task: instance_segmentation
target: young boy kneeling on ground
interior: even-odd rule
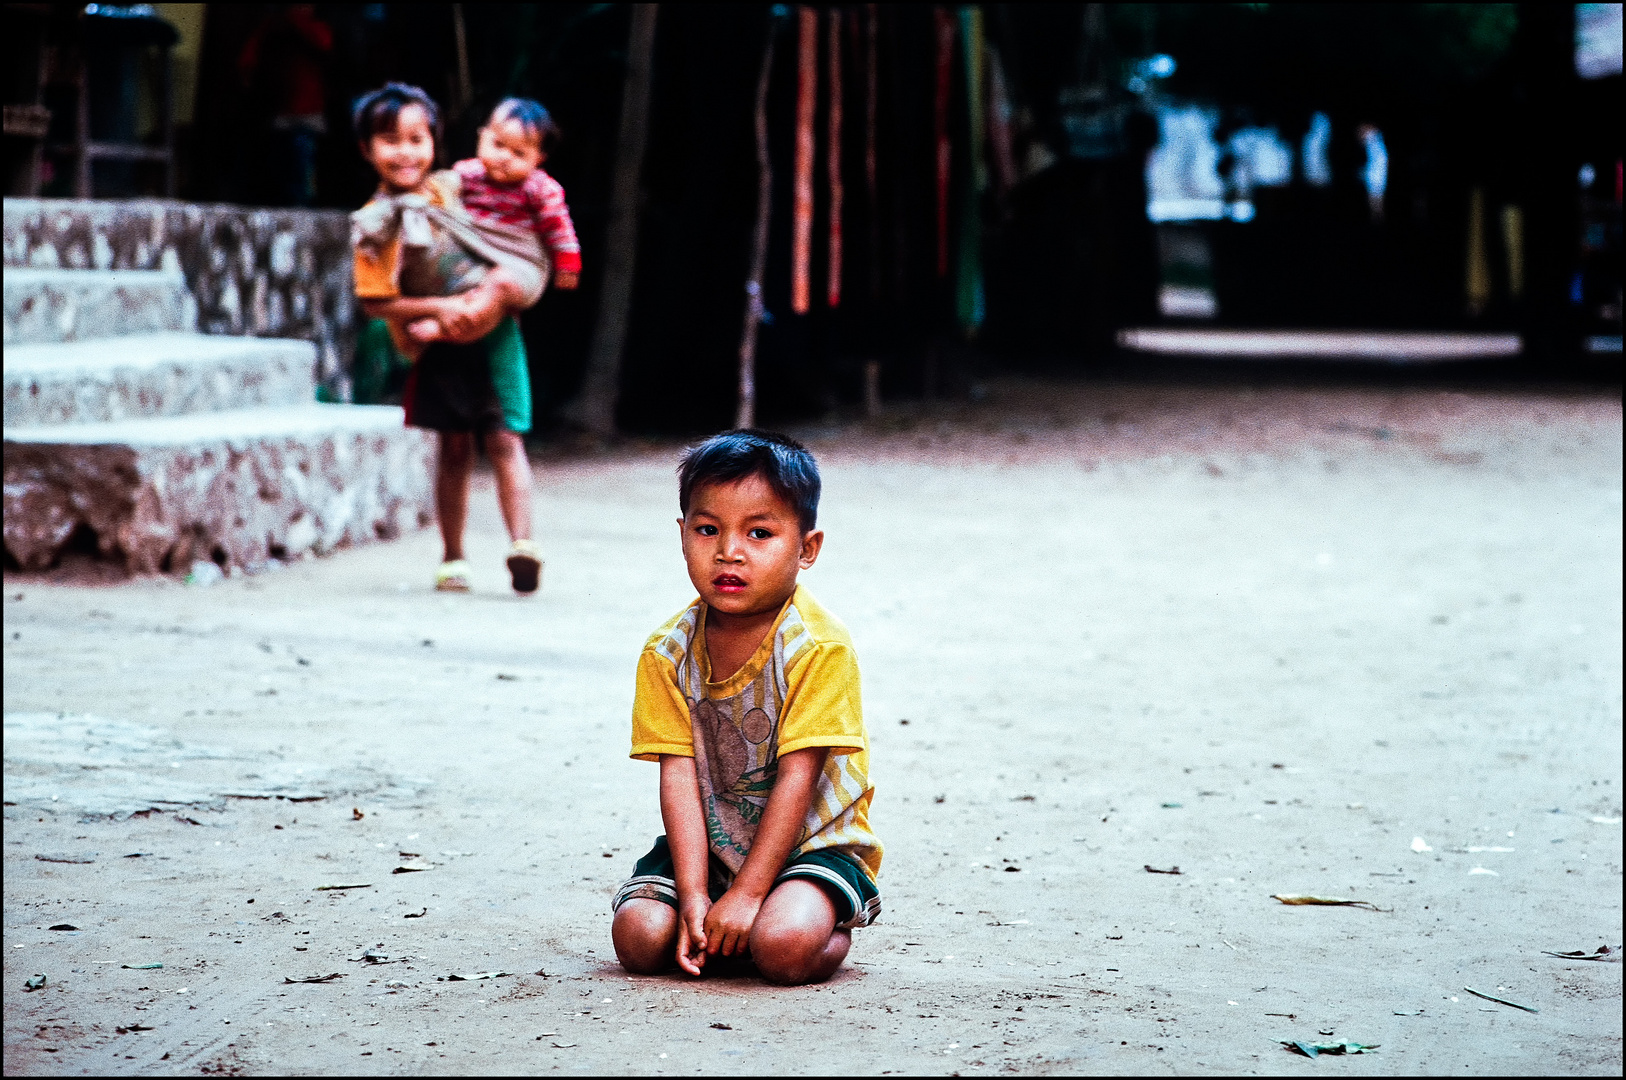
[[[858,668],[848,631],[796,581],[817,559],[825,535],[814,527],[821,484],[815,460],[804,447],[783,436],[746,429],[717,435],[687,452],[680,467],[681,542],[689,576],[700,597],[651,636],[638,661],[631,757],[660,763],[660,802],[665,831],[613,899],[613,940],[618,959],[629,972],[651,974],[676,965],[699,976],[710,957],[749,957],[764,977],[784,985],[823,981],[838,968],[850,948],[850,929],[874,922],[880,910],[877,876],[883,851],[866,818],[872,798]]]

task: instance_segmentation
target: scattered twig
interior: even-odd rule
[[[1290,894],[1272,894],[1272,898],[1286,905],[1349,906],[1360,907],[1379,912],[1392,911],[1392,909],[1382,909],[1368,901],[1336,897],[1326,897],[1307,894]]]
[[[1463,989],[1467,992],[1483,999],[1523,1010],[1532,1013],[1539,1013],[1539,1009],[1478,991],[1465,985]]]
[[[1181,869],[1177,866],[1167,869],[1158,869],[1146,863],[1144,870],[1149,873],[1171,875],[1182,875]]]
[[[348,884],[333,884],[317,886],[314,891],[326,891],[356,889],[373,887],[371,883],[352,883]]]
[[[284,984],[303,984],[326,983],[345,977],[345,972],[335,972],[324,975],[318,975],[301,978],[295,978],[285,977]]]
[[[1541,950],[1541,954],[1568,960],[1579,960],[1605,962],[1620,962],[1620,957],[1608,946],[1599,946],[1595,953],[1589,954],[1581,950],[1560,952]]]

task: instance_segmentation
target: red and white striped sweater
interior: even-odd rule
[[[561,185],[541,168],[535,169],[525,181],[516,185],[499,184],[490,179],[482,162],[474,157],[457,162],[453,167],[462,180],[461,202],[473,217],[534,230],[552,256],[556,272],[579,273],[581,268],[580,246]]]

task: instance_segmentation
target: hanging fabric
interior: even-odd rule
[[[802,5],[797,8],[799,53],[794,180],[792,267],[792,310],[798,314],[806,314],[810,307],[810,271],[814,197],[813,175],[815,146],[814,132],[817,80],[817,14],[810,6]]]
[[[745,287],[747,299],[740,350],[735,428],[754,427],[756,396],[756,348],[759,326],[767,317],[762,301],[762,284],[765,272],[769,242],[773,178],[769,144],[768,103],[779,17],[771,14],[768,22],[754,110],[754,127],[758,173],[758,198],[749,277]]]
[[[843,266],[843,213],[844,191],[841,170],[842,166],[843,88],[841,62],[841,40],[842,10],[833,7],[828,13],[828,48],[827,171],[829,194],[829,245],[827,279],[827,305],[831,308],[839,307],[841,299]]]
[[[975,337],[985,319],[985,304],[981,249],[981,215],[983,196],[989,183],[985,157],[985,140],[983,78],[983,24],[981,7],[967,4],[959,12],[963,56],[969,142],[966,155],[969,167],[968,183],[964,185],[961,203],[956,290],[956,312],[962,331],[967,338]]]
[[[865,154],[864,161],[868,209],[869,255],[869,287],[872,301],[879,298],[881,281],[877,144],[878,102],[878,16],[876,3],[865,4],[866,85],[865,102]]]
[[[1011,125],[1013,110],[1008,86],[1000,55],[991,43],[986,45],[988,99],[987,118],[990,155],[992,159],[996,194],[1003,200],[1017,180],[1012,143]]]
[[[937,277],[947,277],[949,270],[949,195],[952,148],[948,127],[948,114],[951,90],[955,31],[953,19],[944,8],[934,7],[937,47],[935,72],[934,125],[936,160],[936,201]]]

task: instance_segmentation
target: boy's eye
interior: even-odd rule
[[[752,528],[747,534],[752,539],[763,540],[771,537],[771,532],[765,528],[761,527]]]
[[[718,531],[716,526],[708,524],[696,526],[696,530],[700,535],[709,537],[717,535]]]

